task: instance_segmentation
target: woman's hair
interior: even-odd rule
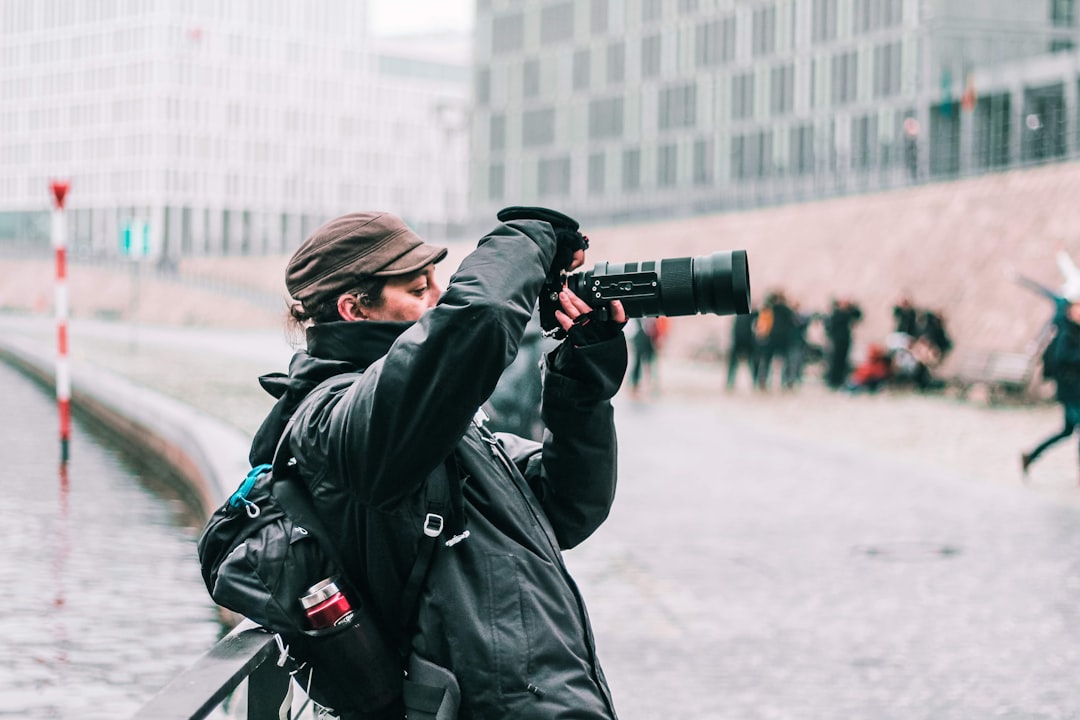
[[[294,328],[301,331],[312,325],[343,320],[337,308],[338,298],[343,294],[357,295],[361,303],[367,306],[379,306],[383,300],[383,291],[387,281],[386,277],[364,276],[359,279],[351,290],[311,301],[306,304],[293,300],[289,306],[289,315]]]

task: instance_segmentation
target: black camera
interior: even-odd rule
[[[604,311],[612,300],[621,300],[628,317],[657,316],[678,316],[710,313],[719,315],[746,314],[750,312],[750,284],[747,256],[744,250],[716,252],[705,256],[663,259],[638,263],[598,262],[592,270],[565,276],[566,286],[592,307]],[[557,294],[561,284],[549,279],[545,291]]]

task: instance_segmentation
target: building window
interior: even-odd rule
[[[608,45],[606,54],[607,58],[607,82],[610,84],[621,84],[625,78],[625,44],[621,40]]]
[[[903,16],[903,0],[855,0],[853,10],[853,30],[856,34],[863,33],[871,33],[886,28],[896,27],[902,24]]]
[[[676,185],[677,181],[677,146],[673,144],[662,145],[658,148],[657,165],[657,184],[661,187],[672,187]]]
[[[572,63],[572,74],[573,88],[576,90],[588,89],[590,82],[590,53],[588,49],[582,49],[574,52]]]
[[[874,98],[880,98],[895,95],[901,91],[901,50],[903,46],[898,42],[876,47],[874,51],[874,69],[873,78]]]
[[[1051,24],[1056,27],[1073,27],[1076,19],[1075,10],[1075,0],[1050,0]]]
[[[572,41],[574,33],[573,21],[574,11],[573,2],[562,2],[557,4],[545,6],[541,9],[540,36],[540,44],[547,45]]]
[[[605,177],[605,155],[600,153],[589,155],[588,164],[588,193],[594,195],[600,195],[604,193]]]
[[[658,126],[661,131],[676,128],[694,127],[696,123],[696,84],[685,84],[661,89],[659,94],[658,111]]]
[[[643,78],[659,77],[661,66],[661,35],[658,33],[643,37],[641,41],[641,74]]]
[[[538,193],[540,197],[563,196],[568,194],[570,182],[570,157],[561,157],[540,159],[538,166]]]
[[[837,0],[813,0],[812,7],[811,30],[811,40],[815,43],[822,43],[834,41],[837,36]]]
[[[694,54],[696,66],[701,67],[715,66],[732,62],[735,57],[735,42],[736,26],[734,16],[700,23],[695,28],[695,35]]]
[[[641,9],[642,7],[642,22],[652,22],[661,19],[662,15],[662,0],[642,0]]]
[[[525,111],[522,116],[522,146],[527,147],[535,147],[553,143],[555,138],[555,113],[554,108],[542,108]]]
[[[772,131],[761,131],[733,137],[732,142],[732,175],[739,179],[759,179],[770,175],[772,168]]]
[[[752,53],[754,57],[769,55],[775,52],[776,36],[776,7],[771,5],[754,10],[752,20]]]
[[[831,99],[834,106],[843,105],[854,101],[857,96],[857,54],[854,50],[835,54],[831,61],[832,95]]]
[[[814,133],[812,124],[791,127],[789,134],[789,172],[799,175],[811,174],[814,170]]]
[[[524,42],[524,15],[519,11],[502,15],[496,15],[493,20],[492,33],[492,54],[496,56],[513,53],[522,50]]]
[[[505,167],[501,164],[494,164],[489,167],[488,190],[488,197],[492,200],[503,200],[505,191],[504,185],[505,179]]]
[[[794,65],[790,63],[772,68],[771,72],[770,95],[770,113],[774,116],[781,116],[792,112],[794,105]]]
[[[506,135],[505,131],[506,127],[506,118],[504,114],[495,114],[490,117],[489,132],[489,147],[490,151],[501,151],[505,149],[505,145]]]
[[[617,97],[591,100],[589,106],[589,139],[621,138],[623,131],[623,112],[624,106],[623,97]]]
[[[695,185],[712,185],[714,177],[713,142],[708,139],[700,139],[695,141],[693,153],[693,180]]]
[[[540,91],[540,64],[538,59],[529,59],[524,62],[522,69],[522,88],[523,96],[527,98],[536,97]]]
[[[689,14],[697,12],[699,8],[699,0],[678,0],[678,10],[680,14]]]
[[[641,171],[641,150],[636,149],[627,149],[623,151],[622,176],[622,187],[624,191],[630,191],[640,189]]]
[[[590,13],[590,27],[591,33],[595,35],[606,33],[608,28],[609,11],[608,0],[591,0]]]
[[[876,113],[853,119],[851,126],[851,164],[854,169],[868,169],[876,165],[877,157],[878,120]]]
[[[731,103],[733,120],[752,119],[754,112],[754,72],[746,72],[733,77],[731,86],[732,94]]]

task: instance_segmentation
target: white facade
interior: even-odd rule
[[[471,184],[474,211],[487,214],[506,204],[548,204],[584,218],[618,221],[757,206],[888,187],[1067,155],[1078,73],[1031,76],[1019,65],[1032,58],[1078,64],[1076,0],[480,0],[477,5],[475,99],[472,126]],[[1029,138],[1018,129],[1030,114],[1055,118],[1041,137]],[[993,100],[972,105],[973,92]]]
[[[403,215],[419,232],[442,234],[464,216],[466,131],[454,131],[444,118],[468,101],[468,73],[465,59],[405,60],[409,48],[395,46],[395,58],[379,54],[367,32],[364,0],[83,0],[4,0],[0,5],[0,237],[39,236],[41,212],[49,208],[48,180],[59,177],[72,180],[68,203],[71,244],[77,253],[115,253],[124,225],[147,222],[153,245],[169,256],[287,252],[324,219],[356,209],[384,209]]]

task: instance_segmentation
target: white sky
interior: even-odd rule
[[[370,0],[370,17],[372,30],[379,35],[392,35],[421,33],[440,30],[471,30],[473,22],[475,0]]]

